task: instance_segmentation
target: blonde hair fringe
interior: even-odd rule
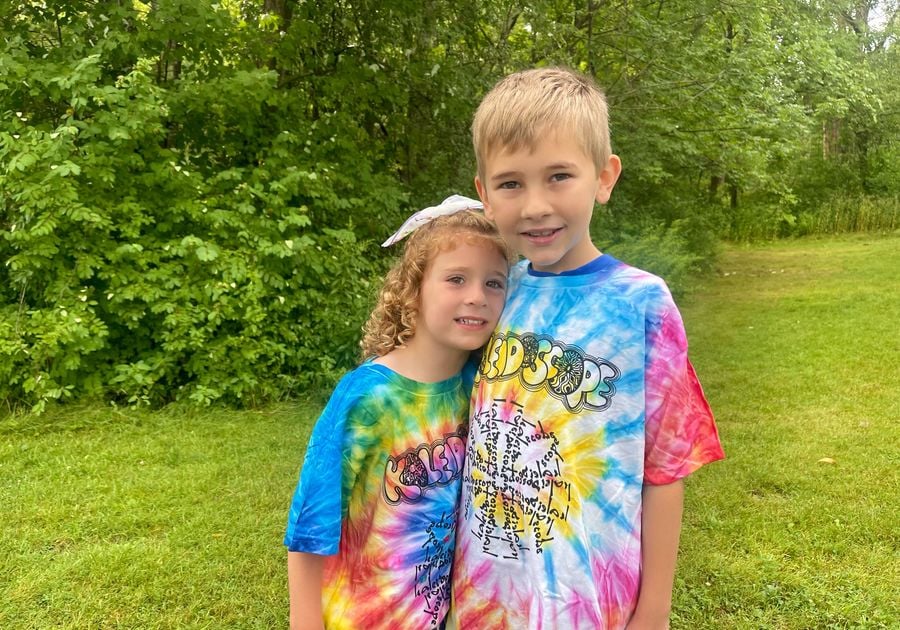
[[[591,77],[562,67],[549,67],[522,71],[511,74],[500,80],[484,98],[476,111],[472,126],[472,136],[479,177],[484,178],[484,164],[491,152],[500,149],[513,151],[536,146],[539,139],[551,131],[571,133],[599,171],[605,167],[611,152],[607,102],[603,92]]]

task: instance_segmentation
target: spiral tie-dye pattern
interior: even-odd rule
[[[584,275],[532,277],[522,263],[510,275],[507,306],[482,358],[470,406],[470,428],[464,469],[449,628],[570,629],[624,628],[634,609],[640,584],[641,548],[641,493],[644,483],[668,484],[723,456],[711,413],[687,357],[687,344],[680,316],[663,281],[604,254]]]

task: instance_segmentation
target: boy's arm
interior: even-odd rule
[[[291,630],[324,630],[322,604],[321,600],[323,575],[324,556],[300,552],[288,552],[288,574]]]
[[[637,607],[627,626],[627,630],[664,629],[668,627],[682,516],[684,489],[683,480],[664,485],[644,484],[642,494],[642,561],[641,582]]]

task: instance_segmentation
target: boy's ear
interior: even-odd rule
[[[604,204],[609,201],[611,194],[621,172],[621,162],[618,156],[612,154],[609,158],[605,166],[598,175],[598,183],[597,192],[595,198],[598,203]]]
[[[481,181],[479,176],[476,175],[474,179],[475,185],[480,199],[484,206],[484,215],[488,220],[493,221],[493,211],[488,201],[485,186]]]

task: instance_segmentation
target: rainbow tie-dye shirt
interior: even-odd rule
[[[510,276],[508,302],[479,368],[470,408],[470,431],[463,482],[453,579],[453,602],[448,627],[471,629],[623,628],[634,611],[640,583],[642,484],[666,484],[682,478],[704,464],[723,457],[713,418],[687,356],[687,344],[681,317],[663,280],[605,255],[593,262],[589,273],[543,277],[531,276],[521,262]]]
[[[289,550],[326,555],[323,594],[323,614],[326,628],[355,629],[375,628],[418,629],[440,626],[447,614],[456,526],[456,511],[464,454],[469,390],[459,376],[437,383],[426,384],[412,381],[381,365],[366,363],[346,375],[339,383],[311,435],[299,481],[290,510],[285,542]]]

